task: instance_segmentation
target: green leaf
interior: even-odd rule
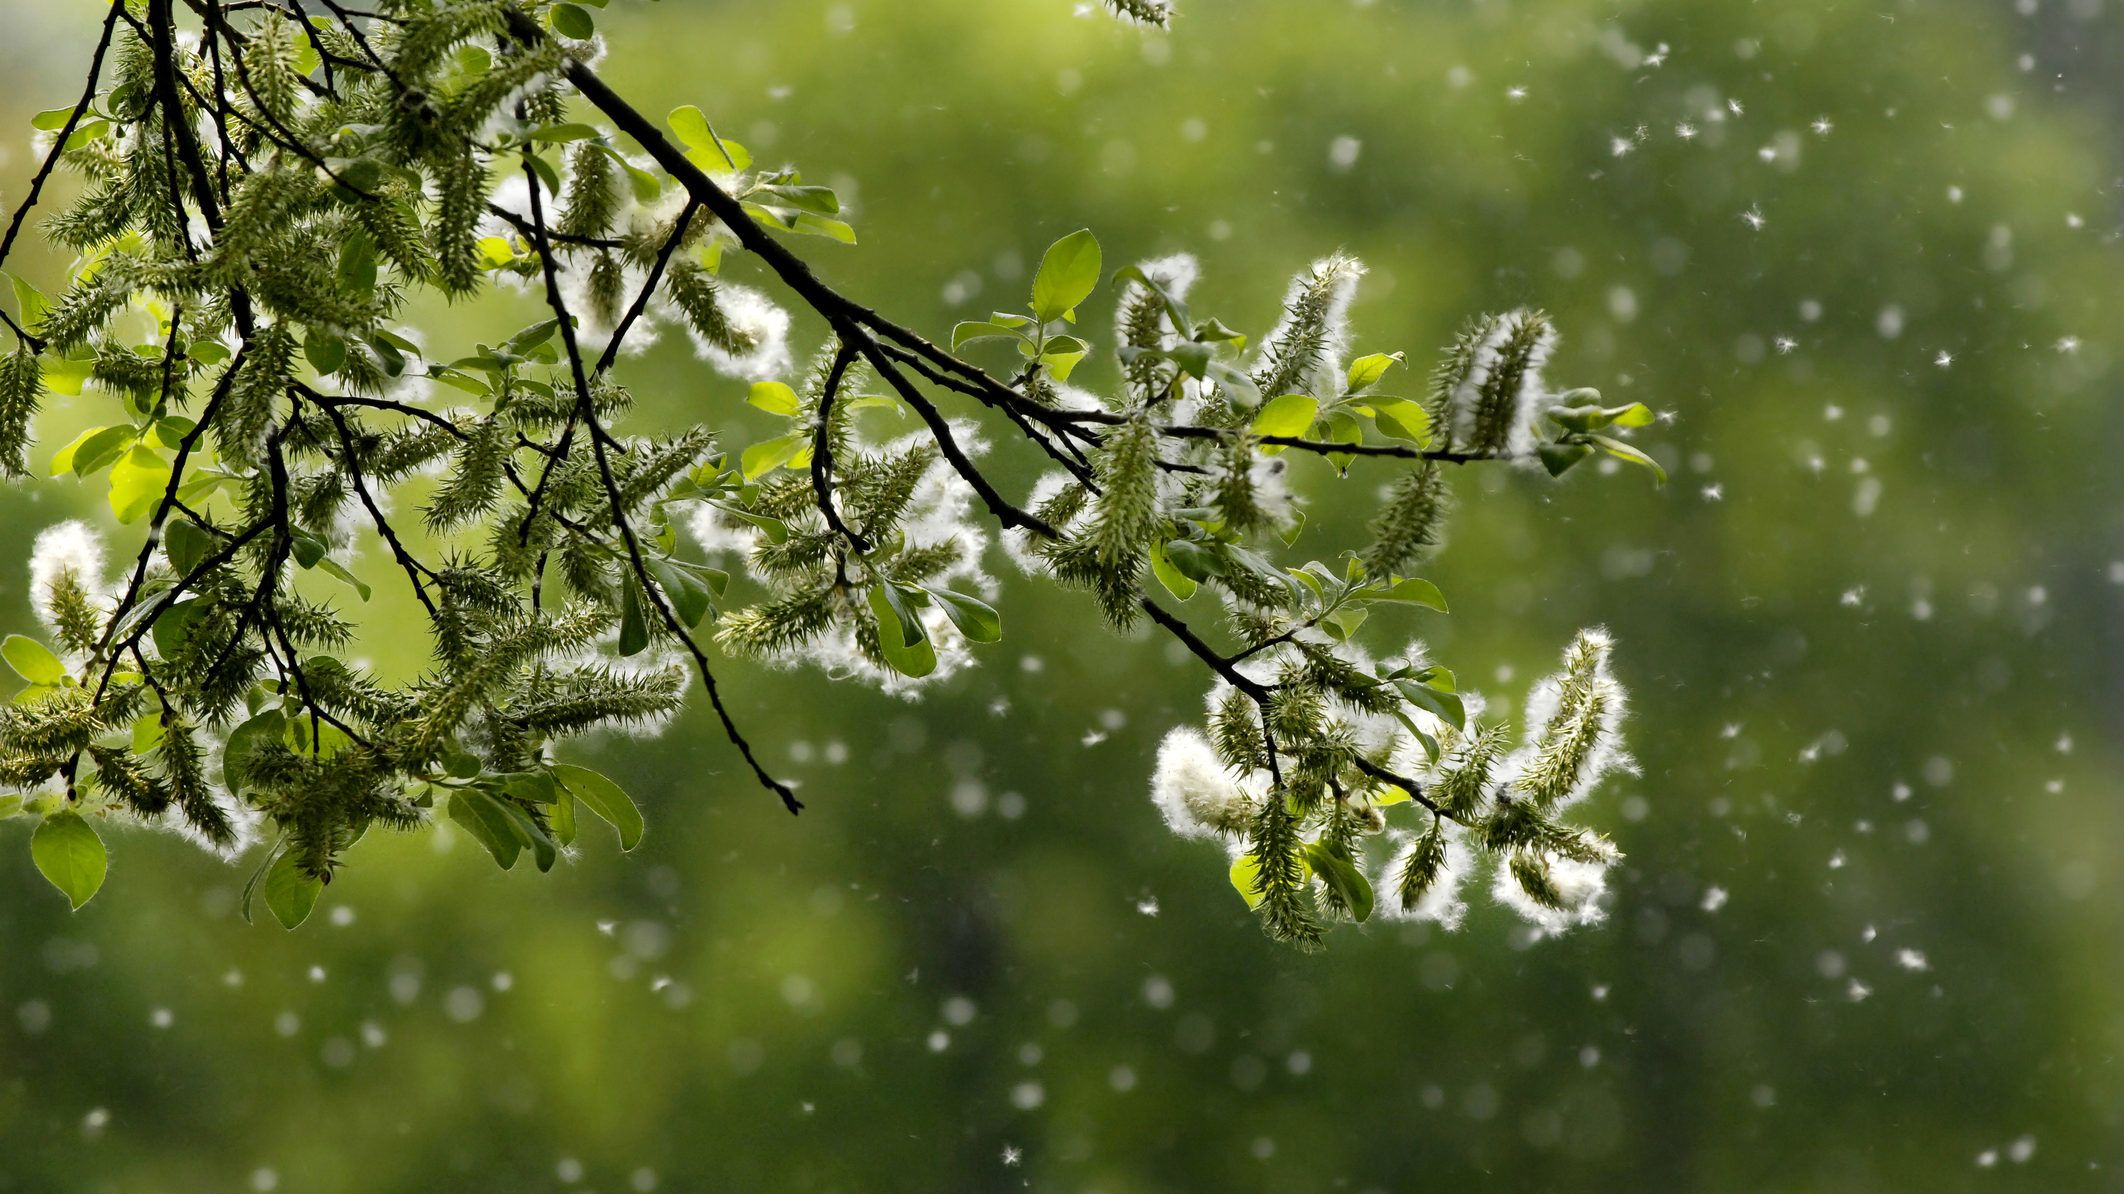
[[[558,331],[560,321],[550,318],[523,327],[502,344],[501,352],[514,358],[528,358],[537,350],[550,342]]]
[[[624,658],[640,653],[649,645],[649,633],[644,606],[644,598],[637,579],[631,572],[625,578],[623,586],[622,617],[617,646],[618,653]]]
[[[658,558],[644,560],[648,569],[682,623],[689,628],[697,627],[713,608],[713,598],[708,584],[702,577],[675,561]]]
[[[1374,421],[1381,433],[1413,442],[1422,447],[1428,446],[1431,440],[1429,412],[1419,403],[1409,399],[1372,400],[1369,404],[1374,412]]]
[[[1000,615],[995,609],[974,598],[945,589],[924,588],[936,601],[953,624],[970,642],[991,643],[999,641],[1002,635]]]
[[[192,625],[203,614],[203,604],[195,599],[187,599],[163,609],[156,615],[151,626],[151,635],[159,653],[165,658],[174,658],[183,648],[189,637]]]
[[[1333,409],[1325,417],[1324,439],[1330,442],[1349,444],[1357,444],[1363,442],[1363,430],[1356,417],[1344,409]],[[1346,471],[1354,457],[1347,453],[1329,453],[1327,457],[1330,463],[1340,471]]]
[[[502,803],[490,794],[475,788],[462,788],[452,793],[449,805],[449,815],[487,849],[502,869],[510,869],[519,856],[525,843],[517,832],[515,824],[502,807]]]
[[[255,750],[272,743],[286,741],[286,713],[276,707],[262,711],[239,725],[230,734],[223,752],[223,773],[232,791],[238,791],[246,760]]]
[[[1197,581],[1180,572],[1171,559],[1163,542],[1153,542],[1150,554],[1153,573],[1163,586],[1176,598],[1182,601],[1190,599],[1199,588]]]
[[[1592,455],[1593,449],[1590,445],[1579,443],[1545,443],[1537,446],[1537,453],[1547,472],[1553,477],[1560,476],[1574,466]]]
[[[690,151],[688,157],[704,169],[722,172],[739,172],[751,163],[749,155],[738,144],[720,138],[699,108],[693,105],[687,105],[671,110],[666,121]]]
[[[301,568],[307,570],[315,567],[324,557],[328,549],[328,544],[322,539],[306,531],[295,529],[290,534],[291,555]]]
[[[1341,641],[1349,641],[1368,618],[1368,611],[1359,606],[1344,606],[1324,616],[1320,622],[1322,628]]]
[[[1626,442],[1600,435],[1590,437],[1604,451],[1612,456],[1650,471],[1658,484],[1663,486],[1667,480],[1667,473],[1659,463],[1647,454]]]
[[[263,880],[263,894],[266,905],[284,929],[293,930],[306,920],[315,906],[323,887],[321,879],[302,872],[292,852],[283,851],[273,860]]]
[[[42,643],[22,635],[13,634],[0,641],[0,656],[19,676],[33,684],[56,686],[62,683],[67,674],[63,662]]]
[[[1656,417],[1651,409],[1642,403],[1635,403],[1624,406],[1604,408],[1594,405],[1562,406],[1550,408],[1547,413],[1549,418],[1567,431],[1579,433],[1588,433],[1609,427],[1636,428],[1650,425]],[[1597,398],[1597,392],[1587,391]]]
[[[99,836],[86,820],[71,810],[62,810],[46,816],[31,836],[31,852],[34,864],[42,875],[69,900],[72,908],[78,910],[97,893],[104,881],[107,868],[107,852]]]
[[[1018,328],[1023,324],[1015,325],[992,321],[963,321],[956,324],[953,329],[951,339],[952,350],[956,352],[967,344],[984,339],[1005,338],[1023,342],[1027,338]]]
[[[1229,868],[1229,880],[1251,909],[1257,909],[1262,901],[1259,886],[1260,865],[1258,855],[1247,852],[1238,857]]]
[[[1076,366],[1090,351],[1090,345],[1079,338],[1065,335],[1049,338],[1037,359],[1057,381],[1066,381]]]
[[[1035,318],[1043,324],[1067,317],[1095,288],[1102,272],[1100,248],[1093,234],[1086,228],[1059,239],[1047,249],[1033,283],[1032,308]]]
[[[548,11],[554,29],[563,36],[575,40],[588,40],[595,36],[595,23],[589,12],[574,3],[557,3]]]
[[[1372,599],[1396,602],[1408,602],[1422,605],[1442,613],[1450,612],[1441,590],[1432,582],[1417,578],[1402,578]]]
[[[187,576],[213,553],[215,540],[208,532],[188,518],[171,519],[164,530],[164,548],[172,568],[179,577]]]
[[[557,764],[550,769],[553,775],[576,801],[615,828],[622,850],[631,851],[639,844],[645,831],[644,819],[634,801],[611,779],[593,770],[575,765]]]
[[[368,602],[372,596],[372,588],[341,564],[329,558],[322,558],[317,565],[318,569],[346,584],[357,592],[363,602]]]
[[[304,357],[319,375],[329,375],[337,372],[346,363],[347,349],[345,341],[339,334],[313,326],[307,330],[303,346]]]
[[[803,433],[795,433],[749,445],[740,456],[740,467],[745,481],[750,482],[792,462],[810,446],[811,437]]]
[[[779,381],[760,381],[752,384],[747,400],[749,404],[773,414],[788,417],[796,417],[800,408],[798,397],[791,387]]]
[[[50,472],[55,476],[70,471],[79,477],[86,477],[117,461],[138,439],[137,429],[128,425],[119,425],[86,432],[54,456]]]
[[[149,514],[161,501],[168,489],[172,467],[155,450],[136,443],[112,469],[108,503],[121,524],[130,524]]]
[[[1370,883],[1347,854],[1314,841],[1306,844],[1306,853],[1316,875],[1339,895],[1355,920],[1361,923],[1369,918],[1374,908],[1374,893]]]
[[[1405,362],[1405,356],[1402,352],[1387,354],[1371,354],[1352,361],[1347,371],[1346,392],[1352,394],[1360,392],[1378,381],[1393,365]]]
[[[364,295],[374,292],[378,274],[376,246],[368,233],[356,230],[348,234],[341,244],[337,270],[338,281],[344,286]]]
[[[1193,540],[1174,539],[1163,544],[1164,551],[1173,568],[1187,579],[1198,582],[1225,572],[1225,563],[1213,550]]]
[[[842,220],[809,212],[798,212],[791,225],[791,230],[803,234],[821,236],[848,245],[857,244],[857,235],[851,224]]]
[[[34,330],[42,320],[49,307],[49,299],[42,291],[20,276],[0,269],[0,276],[8,279],[17,305],[18,321],[27,328]]]
[[[558,796],[547,817],[549,832],[558,846],[564,849],[572,845],[578,836],[578,824],[575,809],[578,800],[563,786],[558,789]]]
[[[887,665],[904,675],[917,678],[931,674],[938,663],[935,652],[921,623],[895,588],[887,582],[871,586],[867,599],[877,627],[881,653]]]
[[[1259,409],[1252,423],[1253,434],[1266,436],[1302,437],[1312,425],[1319,409],[1318,401],[1307,394],[1284,394],[1264,403]]]
[[[1456,728],[1464,728],[1466,720],[1464,701],[1458,694],[1408,680],[1396,681],[1396,687],[1410,703]]]

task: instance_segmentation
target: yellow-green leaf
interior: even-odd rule
[[[61,810],[46,817],[32,835],[31,850],[33,861],[40,873],[70,901],[72,908],[78,910],[94,896],[104,882],[107,866],[107,854],[101,839],[87,821],[71,810]]]

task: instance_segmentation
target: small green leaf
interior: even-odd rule
[[[632,851],[639,843],[645,831],[645,820],[634,802],[613,780],[593,770],[575,765],[556,764],[551,769],[553,775],[576,801],[615,828],[622,850]]]
[[[1441,613],[1450,612],[1442,591],[1432,582],[1417,578],[1402,578],[1377,596],[1375,600],[1420,604]]]
[[[1058,336],[1049,338],[1037,359],[1057,381],[1066,381],[1076,366],[1090,352],[1090,346],[1084,341],[1074,336]]]
[[[276,707],[264,710],[237,726],[229,735],[223,754],[223,772],[230,790],[238,791],[248,757],[259,748],[275,742],[284,742],[286,734],[286,715],[282,709]]]
[[[1043,324],[1067,317],[1096,287],[1102,272],[1100,247],[1093,234],[1086,228],[1059,239],[1047,249],[1033,283],[1032,306],[1034,317]]]
[[[618,653],[624,658],[640,653],[649,645],[649,633],[644,606],[644,598],[636,577],[630,572],[625,579],[623,586],[622,617],[617,646]]]
[[[557,845],[564,849],[572,845],[576,839],[578,832],[576,809],[577,800],[566,787],[562,786],[559,790],[557,799],[547,817],[547,821],[550,833]]]
[[[1464,701],[1458,694],[1438,689],[1429,685],[1405,680],[1396,683],[1396,687],[1410,703],[1456,728],[1464,728],[1466,719]]]
[[[574,3],[556,3],[549,11],[553,27],[562,36],[575,40],[588,40],[595,36],[595,23],[589,12]]]
[[[33,684],[56,686],[62,683],[67,674],[63,662],[41,642],[15,633],[0,641],[0,656],[21,677]]]
[[[751,163],[742,146],[719,137],[698,106],[686,105],[672,110],[667,117],[667,122],[690,152],[687,156],[703,169],[727,173],[741,171]]]
[[[1019,330],[1020,325],[1013,325],[991,320],[987,321],[963,321],[956,324],[953,329],[951,339],[952,350],[956,352],[969,343],[986,339],[1005,338],[1023,342],[1026,336]]]
[[[50,305],[48,297],[38,288],[20,276],[0,269],[0,277],[8,278],[16,303],[19,316],[18,322],[33,331],[42,320]]]
[[[1404,362],[1405,356],[1402,352],[1387,354],[1371,354],[1352,361],[1347,371],[1346,393],[1355,394],[1377,382],[1392,366]]]
[[[1164,542],[1153,542],[1150,555],[1154,574],[1163,586],[1176,598],[1182,601],[1190,599],[1199,588],[1198,582],[1179,571],[1171,559]]]
[[[744,480],[751,482],[785,465],[792,465],[800,453],[806,455],[812,439],[808,434],[795,433],[756,443],[746,448],[739,459]]]
[[[134,445],[138,437],[137,429],[127,424],[87,432],[54,457],[51,468],[53,476],[69,471],[80,477],[87,477],[114,463]]]
[[[1225,572],[1225,562],[1214,551],[1200,543],[1190,540],[1176,539],[1164,543],[1163,549],[1173,568],[1187,579],[1198,582]]]
[[[149,514],[161,501],[168,489],[172,467],[153,449],[136,443],[112,469],[108,503],[114,514],[122,524],[130,524]]]
[[[749,404],[773,414],[788,417],[796,416],[800,408],[798,397],[791,387],[779,381],[760,381],[752,384],[747,400]]]
[[[293,930],[306,920],[315,906],[323,887],[319,878],[305,874],[300,868],[293,852],[283,851],[273,861],[263,880],[263,894],[266,905],[284,929]]]
[[[178,577],[187,576],[214,553],[215,540],[207,531],[188,518],[171,519],[164,531],[164,548],[172,568]]]
[[[75,812],[63,809],[44,818],[32,835],[31,850],[33,861],[40,873],[69,900],[73,909],[78,910],[98,892],[106,877],[107,853],[103,843],[91,825]]]
[[[1344,606],[1324,616],[1320,622],[1321,627],[1338,640],[1348,642],[1368,618],[1368,611],[1360,606]]]
[[[487,849],[502,869],[510,869],[519,856],[525,843],[516,831],[515,825],[496,798],[486,792],[473,788],[462,788],[452,793],[449,804],[449,815]]]
[[[1284,394],[1264,403],[1259,409],[1252,423],[1253,434],[1265,436],[1301,437],[1312,425],[1319,409],[1319,402],[1308,394]]]
[[[1429,414],[1421,404],[1410,400],[1398,399],[1374,400],[1369,403],[1374,413],[1374,421],[1381,433],[1413,442],[1421,447],[1428,446],[1431,441]]]
[[[999,641],[1002,635],[1000,615],[995,609],[974,598],[945,589],[927,588],[927,592],[934,598],[950,620],[970,642],[993,643]]]
[[[937,665],[935,651],[919,619],[915,617],[902,596],[888,582],[871,586],[867,600],[876,623],[881,653],[887,665],[904,675],[917,678],[931,674]]]
[[[681,622],[689,628],[697,627],[713,608],[713,598],[708,585],[701,577],[675,561],[653,558],[645,560],[649,571]]]
[[[1581,443],[1545,443],[1537,446],[1537,453],[1547,472],[1553,477],[1560,476],[1574,466],[1591,456],[1593,452],[1592,446]]]
[[[1600,435],[1590,437],[1604,451],[1612,456],[1650,471],[1658,484],[1663,486],[1667,480],[1667,473],[1659,463],[1646,453],[1623,441]]]
[[[344,286],[364,295],[374,292],[378,274],[376,245],[367,233],[359,230],[347,234],[341,243],[337,269],[338,280]]]
[[[1260,865],[1258,855],[1247,852],[1238,857],[1229,868],[1229,880],[1251,909],[1257,909],[1262,901],[1259,886]]]
[[[372,598],[372,588],[341,564],[329,558],[322,558],[317,565],[318,569],[353,588],[365,603]]]
[[[347,348],[344,338],[337,333],[313,326],[307,330],[303,346],[304,357],[319,375],[329,375],[335,373],[345,365]]]
[[[1371,884],[1347,854],[1314,841],[1306,844],[1306,855],[1316,875],[1339,895],[1355,920],[1361,923],[1369,918],[1374,908],[1374,894]]]

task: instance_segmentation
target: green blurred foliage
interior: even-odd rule
[[[917,704],[733,664],[740,714],[805,788],[799,821],[751,786],[701,710],[655,741],[613,740],[590,761],[624,780],[651,813],[649,839],[628,859],[597,835],[556,875],[500,874],[453,832],[365,842],[299,934],[235,915],[243,874],[162,836],[117,835],[111,885],[75,916],[29,867],[18,822],[0,876],[0,1190],[765,1190],[2052,1189],[2114,1188],[2124,1159],[2124,892],[2118,775],[2120,536],[2117,403],[2119,92],[2100,64],[2119,31],[2098,5],[1931,4],[1194,0],[1166,37],[1040,3],[784,1],[608,8],[609,71],[647,111],[695,102],[765,159],[784,155],[854,199],[861,247],[804,244],[828,279],[932,334],[1020,292],[1041,245],[1089,224],[1114,263],[1186,247],[1204,259],[1195,307],[1265,326],[1290,271],[1339,246],[1372,267],[1355,312],[1360,349],[1428,355],[1468,313],[1525,302],[1547,306],[1567,335],[1554,376],[1679,413],[1646,440],[1676,476],[1656,493],[1638,475],[1466,476],[1452,543],[1430,571],[1456,602],[1423,630],[1468,683],[1512,693],[1583,623],[1615,631],[1643,775],[1601,795],[1589,814],[1628,850],[1608,925],[1532,946],[1486,906],[1458,936],[1378,924],[1308,958],[1263,941],[1209,849],[1169,838],[1142,794],[1157,737],[1198,708],[1204,677],[1156,640],[1108,641],[1089,602],[1007,585],[1011,637],[980,672]],[[42,4],[9,17],[0,194],[20,193],[28,114],[74,94],[85,10]],[[655,418],[765,427],[742,393],[667,342],[630,366]],[[0,492],[0,558],[22,559],[35,529],[101,502],[58,481]],[[1376,484],[1306,472],[1313,518],[1352,534]],[[418,649],[380,598],[367,649],[409,667]],[[503,304],[440,317],[471,338],[522,322]],[[18,565],[0,574],[0,601],[25,618]],[[64,408],[45,417],[46,454],[72,426]]]

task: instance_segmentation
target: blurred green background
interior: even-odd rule
[[[2124,1190],[2124,800],[2120,800],[2124,565],[2119,398],[2120,21],[2098,0],[1703,3],[1698,0],[1187,0],[1173,34],[1151,36],[1055,0],[615,4],[607,73],[651,112],[696,102],[765,161],[785,157],[854,198],[863,246],[804,245],[827,278],[926,331],[1018,299],[1041,246],[1080,224],[1097,229],[1110,263],[1187,248],[1203,259],[1193,305],[1258,335],[1293,269],[1340,246],[1372,267],[1354,314],[1363,350],[1407,350],[1419,369],[1464,315],[1527,302],[1552,309],[1567,337],[1551,376],[1677,413],[1644,440],[1675,474],[1663,492],[1631,475],[1469,473],[1450,546],[1431,568],[1456,610],[1413,625],[1466,680],[1515,698],[1581,624],[1615,631],[1643,776],[1611,784],[1588,813],[1628,850],[1607,925],[1533,944],[1484,899],[1459,935],[1388,923],[1340,933],[1314,958],[1264,940],[1208,847],[1168,836],[1144,795],[1158,737],[1197,712],[1205,677],[1159,639],[1109,640],[1088,601],[1007,579],[1008,636],[976,672],[917,702],[733,664],[739,715],[811,805],[797,821],[749,783],[701,708],[655,741],[609,740],[581,757],[623,779],[652,817],[635,856],[595,834],[555,875],[502,874],[452,830],[365,842],[313,921],[293,936],[235,914],[245,874],[165,836],[117,834],[105,892],[77,916],[30,869],[20,821],[0,839],[0,1189],[28,1191],[683,1191]],[[23,0],[0,38],[0,192],[11,206],[28,171],[27,116],[76,95],[94,7]],[[741,393],[668,337],[628,375],[654,418],[758,429]],[[68,480],[0,489],[0,559],[22,560],[37,528],[102,506],[98,490]],[[1353,534],[1382,475],[1303,475],[1318,533]],[[516,326],[529,312],[508,301],[444,316],[465,337]],[[381,663],[412,657],[386,606],[368,648]],[[7,625],[28,622],[21,564],[0,571]],[[49,414],[44,453],[82,412]]]

